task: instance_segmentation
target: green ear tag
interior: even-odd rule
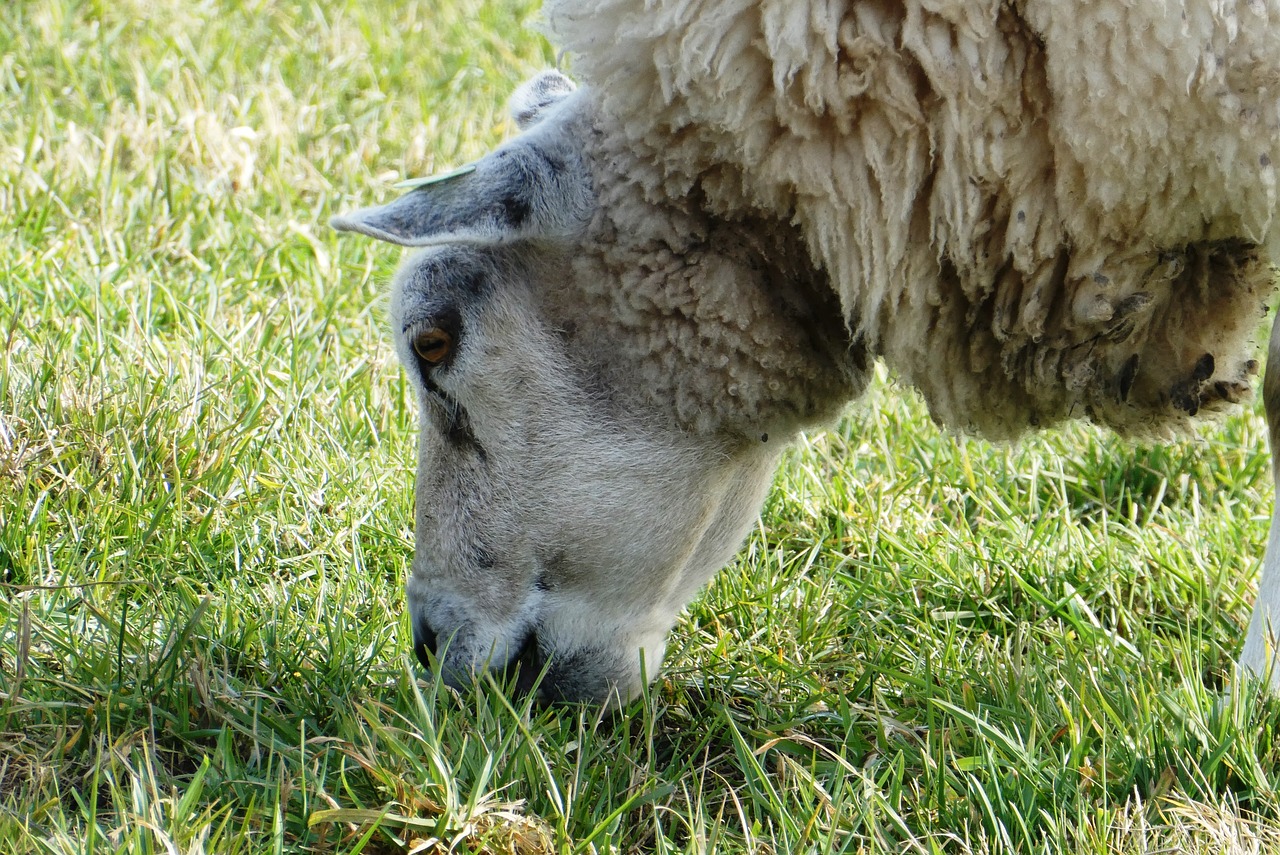
[[[396,189],[417,189],[457,178],[475,171],[475,164],[469,164],[448,172],[427,177],[407,179],[392,185]]]

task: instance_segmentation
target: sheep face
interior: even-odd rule
[[[607,174],[618,158],[601,148],[591,109],[558,75],[524,87],[514,111],[528,131],[466,170],[418,189],[391,203],[335,219],[335,227],[422,249],[404,262],[393,283],[389,314],[397,351],[417,389],[422,413],[416,481],[415,554],[407,591],[417,657],[454,686],[489,670],[517,670],[517,687],[550,700],[625,701],[658,672],[667,635],[680,609],[734,552],[757,514],[781,446],[802,424],[829,418],[852,393],[862,370],[824,281],[807,298],[792,286],[816,277],[791,231],[700,219],[665,203],[606,204],[602,199],[635,196]]]
[[[555,287],[520,249],[453,247],[426,249],[405,264],[393,287],[391,313],[398,352],[417,388],[422,411],[416,491],[416,551],[407,591],[416,651],[426,667],[440,669],[445,681],[456,686],[489,669],[519,665],[517,685],[524,690],[546,669],[539,691],[544,698],[608,700],[615,692],[624,698],[641,688],[643,674],[656,675],[673,617],[702,583],[732,556],[768,483],[773,453],[731,453],[717,437],[695,437],[618,412],[593,386],[535,298],[538,291]]]

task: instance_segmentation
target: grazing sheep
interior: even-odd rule
[[[1280,3],[1207,2],[1190,7],[1161,3],[800,2],[781,0],[547,0],[549,23],[591,85],[581,90],[551,72],[519,89],[512,110],[524,132],[465,172],[425,185],[392,203],[335,219],[334,226],[424,250],[408,258],[394,282],[391,313],[399,353],[418,383],[423,412],[417,485],[416,553],[407,591],[419,657],[459,684],[481,669],[519,663],[524,687],[542,670],[545,698],[598,699],[633,695],[657,671],[675,614],[735,551],[756,513],[782,446],[802,428],[828,422],[865,386],[868,363],[878,357],[922,392],[939,423],[998,439],[1078,416],[1135,436],[1164,436],[1245,397],[1257,368],[1251,340],[1270,294],[1280,124]],[[1263,581],[1241,664],[1258,673],[1270,671],[1272,611],[1280,613],[1280,527],[1274,521]],[[1280,382],[1271,371],[1263,392],[1274,440],[1280,427]]]

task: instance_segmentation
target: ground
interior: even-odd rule
[[[885,376],[832,432],[812,435],[787,457],[756,533],[676,628],[665,672],[646,696],[615,717],[585,708],[529,709],[490,684],[459,695],[415,671],[401,589],[410,553],[415,403],[384,330],[384,288],[399,251],[326,229],[330,214],[390,197],[393,182],[467,163],[509,133],[501,103],[518,81],[557,58],[530,30],[535,2],[323,0],[303,5],[227,0],[17,0],[0,7],[0,767],[0,851],[9,852],[638,852],[1248,852],[1280,850],[1280,706],[1231,680],[1266,536],[1272,492],[1261,407],[1253,406],[1175,446],[1132,446],[1081,426],[1000,448],[938,432],[915,397]]]

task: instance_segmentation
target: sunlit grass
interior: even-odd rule
[[[502,103],[517,81],[556,57],[531,31],[535,1],[451,3],[17,0],[0,8],[0,679],[0,852],[494,851],[499,852],[1248,852],[1280,850],[1279,707],[1231,678],[1271,511],[1264,424],[1256,407],[1178,446],[1133,447],[1081,426],[1006,448],[940,435],[913,396],[884,379],[841,425],[790,452],[757,532],[676,629],[665,674],[623,716],[576,708],[532,710],[489,685],[458,696],[412,670],[401,587],[410,551],[415,407],[383,333],[383,291],[397,252],[327,230],[330,214],[389,196],[393,182],[473,160],[507,133]]]

